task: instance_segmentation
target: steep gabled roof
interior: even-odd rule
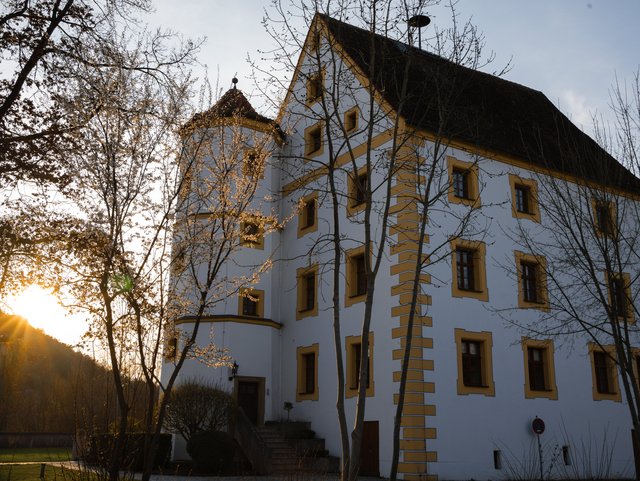
[[[636,194],[640,192],[640,180],[624,167],[577,127],[549,101],[543,93],[489,74],[461,66],[441,57],[318,13],[333,38],[374,86],[388,104],[414,127],[474,146],[480,150],[485,149],[538,166],[624,189]],[[402,88],[406,73],[407,87],[403,95]]]

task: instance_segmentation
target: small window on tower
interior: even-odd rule
[[[240,244],[247,247],[259,249],[263,249],[264,245],[264,232],[258,221],[249,220],[241,223],[241,235]]]
[[[241,289],[239,296],[239,306],[238,313],[240,316],[257,317],[264,317],[264,291],[255,289]]]

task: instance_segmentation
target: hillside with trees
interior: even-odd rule
[[[87,356],[77,352],[33,327],[22,317],[0,313],[0,432],[61,432],[74,433],[78,428],[90,432],[106,432],[116,416],[116,400],[110,371]],[[127,391],[134,403],[140,384],[133,381],[127,383]]]

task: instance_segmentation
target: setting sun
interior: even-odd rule
[[[72,345],[77,344],[86,329],[86,322],[78,316],[69,315],[52,293],[36,285],[31,285],[16,297],[7,302],[8,306],[12,313],[26,318],[32,326],[40,329],[49,335],[65,343]]]

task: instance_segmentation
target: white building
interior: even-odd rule
[[[319,15],[316,20],[318,36],[310,34],[276,125],[255,113],[240,91],[232,88],[207,115],[228,133],[239,128],[252,134],[245,153],[256,143],[272,153],[263,168],[254,206],[272,207],[285,222],[283,228],[245,242],[228,262],[227,279],[246,274],[269,258],[277,261],[250,289],[250,297],[235,295],[220,301],[204,318],[198,342],[206,346],[212,332],[217,346],[227,349],[238,367],[234,376],[227,367],[214,369],[190,359],[178,379],[198,378],[219,383],[235,394],[250,419],[258,425],[287,417],[284,402],[293,402],[292,419],[308,421],[333,456],[341,452],[335,405],[337,389],[333,331],[331,248],[323,244],[333,231],[333,215],[325,166],[336,159],[344,255],[340,275],[341,338],[346,376],[345,396],[348,425],[354,423],[361,326],[364,312],[362,198],[353,179],[368,180],[376,207],[385,201],[384,153],[393,150],[395,124],[411,134],[410,150],[442,164],[435,170],[434,191],[445,186],[447,195],[433,203],[429,216],[427,250],[442,244],[448,253],[425,269],[415,326],[402,428],[399,473],[405,479],[489,479],[510,476],[509,464],[521,473],[533,466],[538,475],[538,450],[531,424],[536,415],[547,424],[542,437],[544,470],[559,476],[580,471],[597,454],[611,461],[611,475],[633,475],[633,460],[628,409],[612,363],[579,334],[571,345],[543,336],[531,340],[507,322],[510,317],[520,324],[533,323],[550,312],[544,258],[525,249],[510,235],[523,227],[535,229],[548,221],[538,203],[540,184],[545,178],[564,179],[568,190],[579,174],[597,183],[599,170],[618,173],[622,198],[638,188],[638,181],[565,118],[541,92],[458,66],[438,57]],[[415,264],[419,209],[408,200],[425,181],[400,168],[391,181],[391,220],[375,287],[369,351],[371,356],[365,419],[365,473],[388,476],[391,464],[393,422],[409,309],[409,286]],[[570,160],[577,150],[599,158],[593,171],[580,169]],[[380,220],[374,207],[372,248],[378,247]],[[376,73],[368,64],[372,48],[384,59]],[[178,320],[177,327],[188,332],[191,312]],[[375,154],[369,176],[366,171],[366,152]],[[460,233],[459,223],[471,213],[469,226]],[[400,92],[404,74],[409,77],[405,95]],[[327,124],[334,142],[328,145]],[[173,455],[181,457],[179,442]],[[445,149],[434,156],[435,146]]]

